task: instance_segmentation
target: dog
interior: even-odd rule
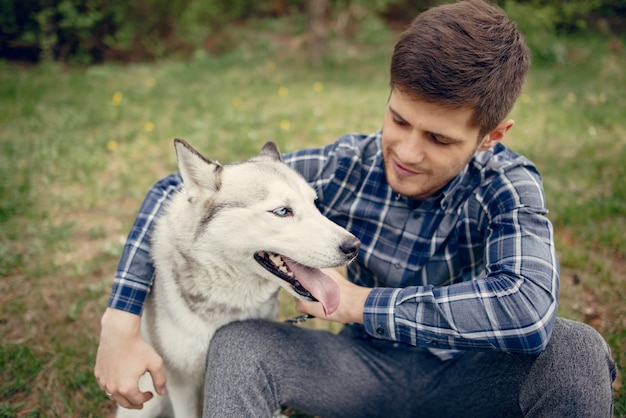
[[[182,139],[175,139],[174,143],[183,187],[171,200],[164,215],[158,219],[153,232],[151,254],[155,266],[156,280],[144,307],[141,329],[142,335],[162,357],[167,380],[168,396],[160,396],[155,393],[148,372],[140,380],[141,390],[151,390],[155,395],[140,411],[118,407],[117,418],[171,416],[186,418],[201,416],[206,357],[210,340],[217,329],[230,322],[252,318],[278,318],[278,292],[282,287],[297,298],[320,302],[328,315],[339,305],[339,291],[335,282],[318,269],[345,266],[358,255],[360,243],[356,237],[323,216],[313,204],[317,193],[300,175],[285,164],[275,143],[268,142],[256,157],[244,162],[224,165],[203,156]]]

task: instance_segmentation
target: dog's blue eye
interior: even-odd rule
[[[275,215],[281,217],[285,217],[293,215],[293,213],[291,209],[286,207],[280,207],[275,209],[271,212]]]

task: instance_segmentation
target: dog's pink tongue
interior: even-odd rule
[[[338,286],[328,275],[324,274],[321,270],[304,266],[289,259],[284,259],[287,265],[301,285],[309,291],[322,305],[326,315],[332,314],[338,307],[340,299],[340,294]]]

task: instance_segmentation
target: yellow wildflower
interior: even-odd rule
[[[116,106],[120,105],[123,98],[122,92],[116,91],[112,97],[111,102],[114,106]]]

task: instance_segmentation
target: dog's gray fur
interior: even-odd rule
[[[152,252],[157,278],[144,308],[141,332],[163,358],[167,379],[168,397],[156,396],[140,410],[118,409],[117,417],[142,417],[173,416],[187,418],[201,415],[206,353],[210,339],[218,328],[230,322],[250,318],[276,318],[278,311],[278,292],[281,286],[298,298],[313,300],[324,298],[330,312],[336,308],[334,282],[329,282],[314,269],[345,265],[356,256],[360,244],[356,238],[321,215],[314,204],[315,192],[297,173],[282,163],[278,149],[274,143],[267,143],[258,156],[246,162],[224,166],[201,155],[183,140],[175,139],[175,146],[184,187],[172,200],[165,214],[157,221],[152,242]],[[280,273],[270,271],[268,254],[276,254],[291,260],[288,269],[303,281],[310,274],[317,290],[306,290],[286,281]],[[142,390],[153,390],[147,373],[140,383]]]

